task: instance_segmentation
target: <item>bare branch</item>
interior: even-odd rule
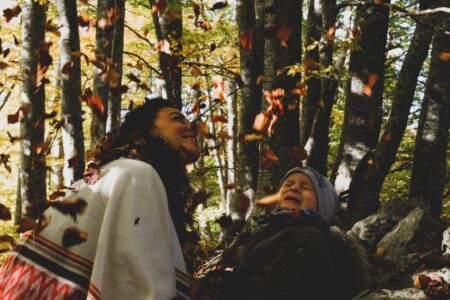
[[[135,34],[136,36],[144,41],[152,47],[154,47],[154,44],[149,41],[151,40],[149,40],[145,37],[140,34],[134,29],[130,26],[126,24],[125,23],[125,27]]]
[[[139,61],[143,62],[147,67],[159,75],[161,75],[161,72],[159,71],[148,63],[146,60],[139,55],[128,51],[124,51],[123,53],[136,58],[140,60]]]

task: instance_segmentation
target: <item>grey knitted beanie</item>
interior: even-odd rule
[[[318,211],[321,217],[326,221],[330,223],[337,213],[339,205],[338,197],[336,192],[334,188],[330,182],[322,175],[317,171],[309,167],[295,167],[287,172],[280,182],[278,189],[279,190],[281,186],[288,176],[294,173],[299,172],[303,173],[308,176],[311,180],[314,186],[316,192],[318,207]]]

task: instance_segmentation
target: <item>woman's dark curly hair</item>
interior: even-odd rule
[[[179,154],[169,146],[163,138],[151,135],[149,132],[154,125],[154,121],[160,109],[167,107],[176,107],[170,102],[161,98],[148,99],[143,105],[136,108],[127,114],[123,123],[117,128],[106,135],[106,137],[99,142],[93,152],[92,158],[99,167],[121,157],[129,157],[138,159],[147,162],[153,166],[161,178],[167,194],[169,209],[181,244],[185,244],[187,237],[186,222],[190,220],[185,209],[186,202],[191,193],[191,189],[187,177],[183,168]]]

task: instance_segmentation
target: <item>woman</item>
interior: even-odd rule
[[[73,185],[74,190],[61,201],[52,203],[40,220],[40,228],[29,234],[15,247],[0,271],[0,299],[95,299],[167,299],[189,297],[189,284],[180,244],[186,239],[184,204],[189,191],[189,186],[185,171],[185,166],[196,161],[201,154],[196,139],[196,134],[190,123],[178,109],[165,99],[152,99],[128,114],[119,129],[105,138],[94,151],[94,163],[90,164],[86,177]]]
[[[350,299],[366,286],[368,277],[367,262],[364,250],[337,232],[330,230],[330,224],[337,213],[338,205],[338,198],[332,184],[314,169],[297,167],[288,171],[282,180],[276,194],[257,202],[261,205],[277,205],[272,211],[264,213],[258,218],[259,228],[246,246],[234,271],[234,277],[227,286],[224,298],[229,299]]]

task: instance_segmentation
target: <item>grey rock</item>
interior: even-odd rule
[[[374,292],[368,294],[360,295],[352,300],[388,300],[392,299],[399,300],[428,300],[429,298],[422,290],[413,288],[406,288],[408,289],[396,290],[390,290],[384,289],[380,291]]]
[[[444,231],[443,236],[443,238],[441,248],[443,255],[444,256],[450,258],[450,227],[449,227]]]
[[[418,198],[406,199],[393,199],[385,203],[378,212],[354,224],[352,228],[347,233],[356,237],[367,247],[371,250],[374,250],[376,245],[383,237],[387,233],[401,220],[408,215],[410,211],[418,207],[425,207],[423,200]]]
[[[382,259],[392,265],[398,270],[407,271],[413,270],[421,260],[435,253],[431,246],[435,244],[439,245],[440,241],[440,226],[439,222],[432,218],[424,209],[418,207],[413,210],[388,233],[385,235],[377,245],[377,248],[380,249]]]

